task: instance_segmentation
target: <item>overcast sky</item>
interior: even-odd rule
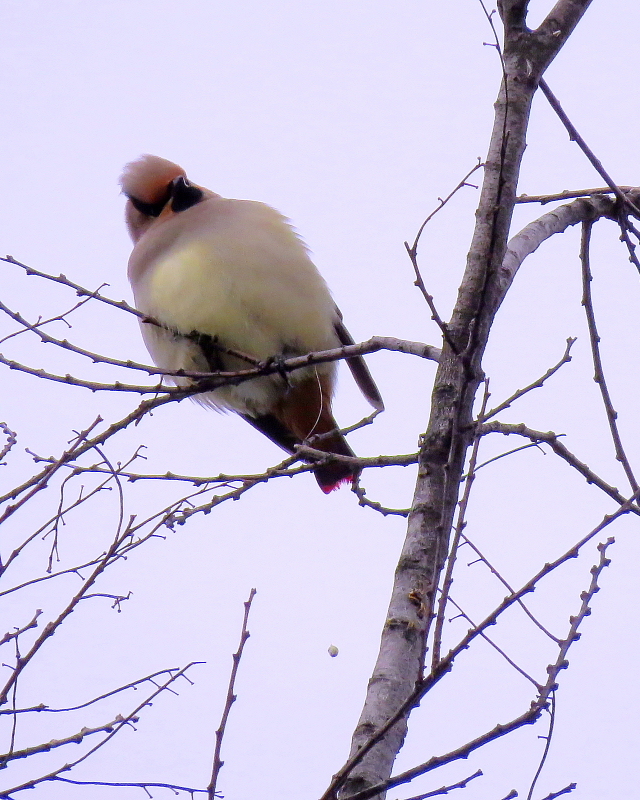
[[[130,250],[117,181],[123,165],[144,152],[180,162],[191,179],[223,195],[265,201],[289,217],[307,243],[357,341],[378,334],[438,344],[437,330],[417,289],[403,245],[437,203],[486,152],[501,67],[479,2],[339,2],[110,0],[105,2],[6,0],[2,7],[3,186],[2,251],[33,267],[131,301],[125,268]],[[162,668],[202,660],[176,698],[167,694],[77,774],[77,778],[207,785],[213,744],[245,601],[252,586],[258,589],[223,755],[225,762],[219,787],[228,800],[315,800],[345,759],[374,663],[405,523],[360,507],[346,488],[325,498],[310,475],[272,482],[141,547],[102,582],[100,592],[132,594],[119,615],[98,598],[84,603],[49,644],[38,669],[20,685],[19,704],[69,705]],[[636,793],[639,534],[633,520],[620,522],[612,559],[561,684],[554,742],[536,797],[577,781],[580,800],[633,797]],[[577,230],[543,246],[524,266],[497,319],[484,364],[496,403],[558,362],[568,336],[578,336],[573,361],[548,383],[499,418],[567,434],[567,447],[625,492],[624,476],[614,459],[595,385],[581,303]],[[594,527],[614,505],[549,455],[531,449],[483,469],[474,489],[468,533],[516,586]],[[636,59],[640,9],[634,0],[595,1],[547,74],[548,82],[585,138],[620,184],[640,185]],[[281,458],[277,449],[242,421],[183,402],[162,408],[108,450],[116,461],[145,443],[144,471],[202,475],[261,471]],[[534,688],[481,643],[412,717],[409,738],[396,766],[399,771],[449,749],[526,710]],[[11,487],[34,468],[23,448],[54,455],[99,413],[109,422],[125,415],[137,399],[48,384],[4,370],[1,418],[19,433],[19,450],[0,476]],[[614,400],[630,453],[637,457],[639,279],[609,222],[594,233],[594,288]],[[413,452],[426,425],[434,363],[382,352],[368,359],[388,408],[373,424],[349,437],[359,455]],[[467,800],[503,797],[514,787],[525,797],[543,748],[546,723],[520,731],[468,760],[389,793],[389,800],[411,796],[484,770],[463,794]],[[534,194],[603,185],[540,96],[535,103],[519,191]],[[464,266],[478,193],[468,187],[425,230],[420,253],[424,279],[443,317],[448,317]],[[134,318],[92,304],[78,313],[73,329],[51,328],[57,335],[116,358],[149,361]],[[597,557],[594,547],[535,592],[530,604],[559,635],[564,632]],[[69,291],[2,264],[3,300],[32,319],[68,308],[76,299]],[[49,370],[107,381],[116,373],[21,338],[2,344],[3,354]],[[541,680],[556,651],[514,614],[495,635],[508,652]],[[485,568],[464,557],[453,593],[474,619],[481,619],[505,594]],[[88,548],[115,523],[117,505],[106,497],[62,534],[61,559]],[[363,480],[368,496],[390,507],[409,506],[415,468],[368,471]],[[68,735],[109,716],[94,710],[74,723],[42,718],[18,728],[18,747]],[[36,588],[19,603],[12,594],[2,613],[4,631],[27,620],[35,608],[55,608],[64,590]],[[29,794],[35,798],[140,798],[142,789],[92,789],[50,785]],[[335,415],[346,426],[369,412],[347,372],[342,369]],[[125,513],[142,515],[164,503],[166,488],[133,485]],[[53,491],[15,522],[8,537],[14,542],[56,506]],[[34,763],[21,763],[0,779],[2,789],[32,773]],[[550,207],[519,207],[513,231]],[[517,445],[500,439],[486,443],[486,457]],[[552,3],[531,2],[531,25],[539,21]],[[457,620],[448,633],[452,643],[469,625]],[[44,769],[72,759],[73,753],[41,761]],[[123,698],[108,708],[115,714],[130,707]],[[39,569],[49,544],[33,555]],[[5,579],[20,582],[27,566]]]

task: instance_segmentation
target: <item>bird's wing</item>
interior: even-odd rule
[[[381,411],[384,410],[384,403],[374,380],[362,356],[355,356],[346,359],[347,364],[353,376],[356,383],[369,403],[377,410]],[[344,325],[340,311],[337,309],[338,315],[338,319],[335,324],[335,330],[339,340],[343,346],[356,344]]]

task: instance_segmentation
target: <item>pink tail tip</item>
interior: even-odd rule
[[[331,484],[319,485],[324,494],[328,494],[338,489],[345,484],[349,484],[353,486],[355,480],[355,476],[351,475],[347,475],[336,482]]]

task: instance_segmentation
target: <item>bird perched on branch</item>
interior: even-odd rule
[[[227,199],[189,181],[182,167],[156,156],[145,155],[127,165],[120,180],[126,198],[126,221],[134,246],[127,269],[138,309],[157,323],[141,322],[144,341],[155,363],[162,369],[207,372],[243,370],[250,366],[240,353],[259,361],[278,360],[353,343],[325,282],[308,256],[307,249],[284,217],[267,205],[252,201]],[[310,439],[310,446],[327,454],[354,456],[332,415],[331,404],[336,372],[335,363],[321,363],[286,373],[282,370],[196,395],[195,400],[218,409],[231,409],[289,453],[295,453],[295,447]],[[343,461],[320,461],[313,471],[325,494],[345,482],[353,482],[359,470]],[[361,356],[346,361],[360,389],[374,408],[383,410],[382,398]],[[178,385],[193,385],[192,379],[175,377]]]

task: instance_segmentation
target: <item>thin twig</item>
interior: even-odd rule
[[[472,486],[475,480],[475,469],[481,437],[478,430],[479,423],[476,423],[476,428],[463,495],[459,503],[458,516],[454,527],[454,531],[441,591],[439,599],[434,628],[431,666],[432,670],[441,659],[441,643],[447,603],[451,586],[453,582],[453,573],[461,537],[466,526],[465,518]],[[483,418],[490,395],[489,390],[489,381],[485,378],[484,385],[484,391],[479,419]]]
[[[616,191],[609,187],[599,187],[599,188],[579,190],[568,190],[553,194],[537,195],[528,195],[524,194],[517,197],[515,202],[519,204],[528,203],[535,203],[546,204],[546,203],[582,197],[589,197],[598,194],[609,194]],[[626,186],[617,187],[623,192],[635,191],[637,187]]]
[[[96,495],[108,488],[111,481],[111,476],[88,492],[82,494],[74,501],[64,508],[59,504],[55,515],[30,534],[26,539],[11,552],[3,567],[4,571],[22,554],[26,547],[46,531],[42,537],[43,539],[53,532],[55,540],[51,551],[57,550],[57,529],[59,525],[71,511],[86,503]],[[52,555],[50,554],[47,573],[52,574]],[[73,474],[64,479],[63,484],[73,478]],[[0,596],[5,593],[12,590],[0,591]]]
[[[514,392],[511,396],[479,418],[481,422],[484,422],[512,405],[517,400],[529,392],[536,388],[540,388],[544,385],[545,381],[558,371],[564,364],[572,361],[570,353],[572,347],[577,338],[569,337],[566,341],[566,347],[563,355],[559,362],[548,370],[539,378],[527,386]]]
[[[550,694],[557,688],[557,681],[560,671],[568,666],[566,656],[573,643],[579,638],[578,629],[583,620],[590,612],[589,604],[599,587],[597,581],[602,571],[609,563],[606,553],[607,548],[615,541],[610,537],[607,541],[598,545],[600,556],[599,563],[591,568],[592,578],[589,588],[581,594],[581,608],[576,616],[570,618],[570,626],[567,635],[562,641],[556,661],[547,667],[548,680],[537,698],[523,714],[505,724],[500,724],[464,745],[442,756],[434,756],[426,762],[350,796],[348,800],[369,800],[391,788],[407,783],[417,777],[453,761],[466,758],[477,749],[527,724],[531,724],[537,720],[549,701]],[[608,524],[616,514],[602,522],[597,530],[601,530],[603,525]],[[322,800],[330,800],[330,796],[325,795]],[[589,536],[596,535],[593,530]]]
[[[502,584],[512,595],[515,591],[512,587],[466,534],[463,534],[464,541],[476,554],[480,562],[484,563],[489,570]],[[531,621],[546,635],[557,644],[560,644],[560,639],[552,634],[533,614],[522,600],[517,600],[518,604]]]
[[[438,204],[434,210],[429,214],[420,227],[412,245],[410,246],[405,241],[405,246],[410,254],[417,256],[417,251],[420,238],[426,226],[431,220],[453,197],[461,189],[466,186],[478,189],[476,185],[467,182],[471,175],[479,169],[485,166],[478,157],[478,162],[463,178],[449,194],[443,199],[438,197]]]
[[[206,793],[207,789],[201,789],[175,784],[155,782],[120,782],[98,781],[82,781],[69,779],[60,776],[56,776],[50,780],[58,782],[81,786],[82,785],[87,786],[91,785],[118,788],[140,788],[146,791],[149,797],[151,796],[148,790],[152,788],[164,788],[172,790],[176,794],[179,792],[184,792],[193,796],[195,793]]]
[[[69,449],[64,452],[56,462],[48,464],[43,470],[19,486],[11,490],[0,498],[0,504],[23,495],[23,497],[15,503],[6,507],[4,511],[0,516],[0,524],[13,514],[38,492],[45,488],[56,471],[65,464],[77,457],[90,448],[87,444],[87,436],[103,419],[98,416],[89,427],[77,434],[71,442]],[[153,401],[144,401],[148,403]]]
[[[484,775],[483,774],[482,770],[478,769],[474,774],[454,784],[448,786],[444,786],[439,789],[433,791],[409,798],[404,799],[406,800],[428,800],[428,798],[444,795],[455,789],[464,788],[474,779]]]
[[[495,47],[500,60],[502,75],[502,82],[499,94],[503,93],[504,103],[501,113],[501,133],[496,143],[499,147],[498,173],[494,176],[497,180],[493,207],[490,212],[490,230],[485,266],[481,269],[482,278],[477,287],[478,294],[473,314],[470,321],[466,344],[462,353],[462,360],[465,370],[465,382],[472,383],[476,377],[475,370],[471,365],[480,343],[478,323],[485,314],[489,279],[499,239],[503,235],[506,241],[507,232],[498,235],[499,219],[506,209],[510,217],[514,207],[512,196],[504,194],[507,182],[505,176],[509,171],[507,153],[510,148],[511,132],[507,121],[511,113],[509,77],[500,38],[493,20],[495,10],[488,11],[483,0],[478,0],[493,34],[494,42],[491,46]],[[506,26],[505,31],[505,42],[511,38],[512,33]],[[487,189],[486,176],[483,191]],[[482,206],[482,198],[479,207],[477,214]],[[480,229],[476,223],[476,233]],[[460,302],[459,294],[456,309]]]
[[[8,695],[15,685],[19,677],[45,643],[59,628],[64,621],[75,609],[79,603],[87,594],[108,565],[122,557],[121,549],[123,544],[129,537],[129,530],[119,531],[106,551],[96,562],[95,566],[88,578],[84,579],[80,588],[54,620],[47,623],[27,653],[18,659],[5,685],[0,692],[0,705],[4,704],[7,700]]]
[[[541,759],[533,779],[527,796],[527,800],[532,800],[534,789],[548,756],[550,749],[554,727],[555,718],[556,702],[555,690],[550,693],[549,712],[550,717],[548,733],[545,737],[545,745]]]
[[[495,642],[484,632],[480,635],[489,645],[499,653],[510,666],[536,687],[540,691],[543,687],[522,668]],[[475,628],[475,623],[453,598],[449,596],[448,600],[459,611],[459,615]]]
[[[403,704],[397,710],[344,765],[333,777],[329,786],[319,800],[335,800],[336,794],[352,770],[362,759],[411,708],[415,707],[426,694],[451,670],[458,655],[468,650],[473,640],[489,627],[494,625],[503,613],[526,594],[534,591],[540,581],[570,559],[577,557],[582,547],[624,514],[628,513],[636,497],[634,496],[610,515],[605,515],[600,523],[567,551],[552,562],[548,562],[528,581],[517,591],[511,593],[480,623],[469,631],[441,660],[436,667],[416,688]],[[444,757],[430,760],[430,769],[458,758],[464,758],[478,747],[523,725],[533,722],[537,716],[529,716],[531,709],[505,727],[500,725],[484,736]],[[385,783],[353,796],[348,800],[364,800],[400,783]],[[575,622],[577,618],[572,618],[572,631]],[[609,539],[606,546],[613,543],[613,539]],[[561,647],[566,640],[560,640]],[[579,614],[578,625],[582,620]],[[602,564],[601,569],[608,564]],[[541,713],[541,707],[537,713]]]
[[[498,433],[505,435],[516,434],[527,438],[536,443],[543,443],[548,445],[552,451],[580,473],[588,483],[596,486],[621,505],[627,503],[628,499],[621,494],[617,488],[609,484],[566,448],[563,443],[559,441],[559,435],[552,431],[546,432],[530,429],[522,423],[516,424],[502,423],[498,421],[482,424],[481,434]],[[640,515],[640,509],[634,502],[629,509],[632,513]]]
[[[577,784],[573,782],[559,791],[551,793],[541,800],[554,800],[559,797],[566,794],[570,793],[577,788]]]
[[[17,442],[17,434],[9,428],[7,424],[3,422],[0,422],[0,430],[6,438],[6,443],[0,451],[0,465],[3,465],[3,459],[8,455],[10,451]]]
[[[617,413],[614,409],[606,381],[600,351],[600,338],[597,330],[591,290],[592,275],[590,267],[590,260],[589,249],[592,226],[592,222],[583,222],[580,255],[582,270],[582,277],[583,291],[582,304],[585,310],[589,332],[594,369],[594,379],[600,390],[615,450],[616,460],[620,462],[624,470],[633,492],[637,492],[639,486],[623,446],[617,423]]]
[[[0,769],[4,769],[10,761],[31,757],[36,754],[47,752],[71,744],[79,744],[88,736],[97,733],[108,733],[112,731],[117,724],[123,722],[123,717],[119,716],[112,720],[92,728],[84,727],[77,733],[60,739],[53,739],[47,742],[25,748],[22,750],[12,750],[5,754],[0,754]]]
[[[124,301],[115,301],[101,294],[100,289],[110,284],[104,283],[96,290],[90,290],[72,281],[62,274],[55,276],[42,272],[18,261],[8,254],[5,258],[0,257],[0,260],[24,269],[28,276],[36,276],[68,287],[74,290],[78,296],[83,296],[95,299],[110,306],[118,308],[127,312],[141,319],[145,319],[145,315]]]
[[[604,167],[570,120],[545,80],[541,78],[539,82],[539,87],[569,134],[570,140],[575,141],[586,156],[594,168],[603,179],[622,205],[628,207],[633,214],[640,217],[640,210],[623,192],[622,188],[615,183]]]
[[[466,186],[478,187],[468,183],[468,178],[476,171],[485,165],[478,158],[478,162],[444,199],[440,198],[437,207],[427,217],[420,227],[411,247],[406,240],[404,244],[412,264],[415,274],[415,284],[420,290],[430,309],[433,319],[441,330],[443,337],[454,353],[457,353],[457,348],[451,337],[447,326],[435,307],[433,297],[427,290],[419,268],[417,255],[419,240],[426,226],[430,221],[452,198],[459,190]]]
[[[154,679],[161,675],[176,672],[180,669],[176,667],[160,670],[137,680],[126,684],[96,697],[79,705],[65,708],[50,708],[42,704],[37,706],[26,708],[16,709],[15,713],[45,712],[46,713],[63,713],[80,710],[100,701],[131,688],[136,688],[141,684],[147,681],[154,683],[157,686]],[[13,711],[7,710],[0,710],[0,715],[14,713]]]
[[[186,677],[186,671],[200,662],[192,662],[169,677],[163,684],[159,686],[132,710],[128,715],[116,720],[111,732],[97,744],[75,760],[58,767],[47,774],[30,780],[6,790],[0,794],[0,798],[9,798],[13,794],[27,789],[31,789],[42,783],[59,780],[60,774],[70,770],[87,759],[108,742],[126,726],[136,719],[144,707],[151,705],[153,700],[179,678]]]
[[[481,469],[501,459],[527,449],[535,448],[541,451],[545,455],[547,454],[541,446],[536,442],[530,442],[530,443],[516,447],[512,449],[499,454],[482,462],[476,466],[476,473]]]
[[[20,330],[8,334],[0,340],[0,345],[10,339],[30,331],[39,333],[40,329],[55,322],[63,322],[68,328],[72,328],[72,324],[66,318],[90,301],[92,298],[88,297],[76,303],[73,307],[52,317],[45,319],[39,318],[36,324],[27,324]],[[12,312],[3,304],[1,309],[10,316],[15,319]]]
[[[356,481],[351,489],[358,498],[359,506],[371,508],[384,516],[395,515],[407,518],[410,510],[411,509],[398,509],[386,507],[375,501],[373,501],[367,498],[365,490],[360,486],[358,481]]]
[[[613,180],[606,171],[600,161],[586,143],[568,117],[545,81],[541,79],[539,85],[545,96],[567,130],[571,140],[577,143],[592,165],[606,182],[617,199],[619,204],[619,210],[617,221],[621,231],[621,238],[627,247],[630,260],[640,272],[640,262],[635,252],[636,246],[631,240],[628,234],[629,229],[637,236],[638,232],[627,217],[629,212],[636,217],[640,217],[640,210],[634,201]],[[625,214],[624,209],[628,210]]]
[[[38,617],[43,613],[41,609],[37,609],[34,614],[31,620],[21,628],[17,628],[12,632],[7,632],[0,640],[0,646],[14,639],[16,639],[22,634],[28,630],[38,627]],[[0,714],[3,713],[1,710]]]
[[[250,635],[247,629],[247,624],[252,602],[257,590],[252,588],[248,599],[244,604],[244,615],[239,645],[237,652],[233,654],[233,664],[230,676],[226,700],[219,727],[216,731],[216,740],[211,781],[207,789],[209,800],[214,800],[216,796],[216,788],[220,770],[224,763],[220,757],[222,744],[231,707],[237,698],[234,693],[235,681],[245,644]]]

